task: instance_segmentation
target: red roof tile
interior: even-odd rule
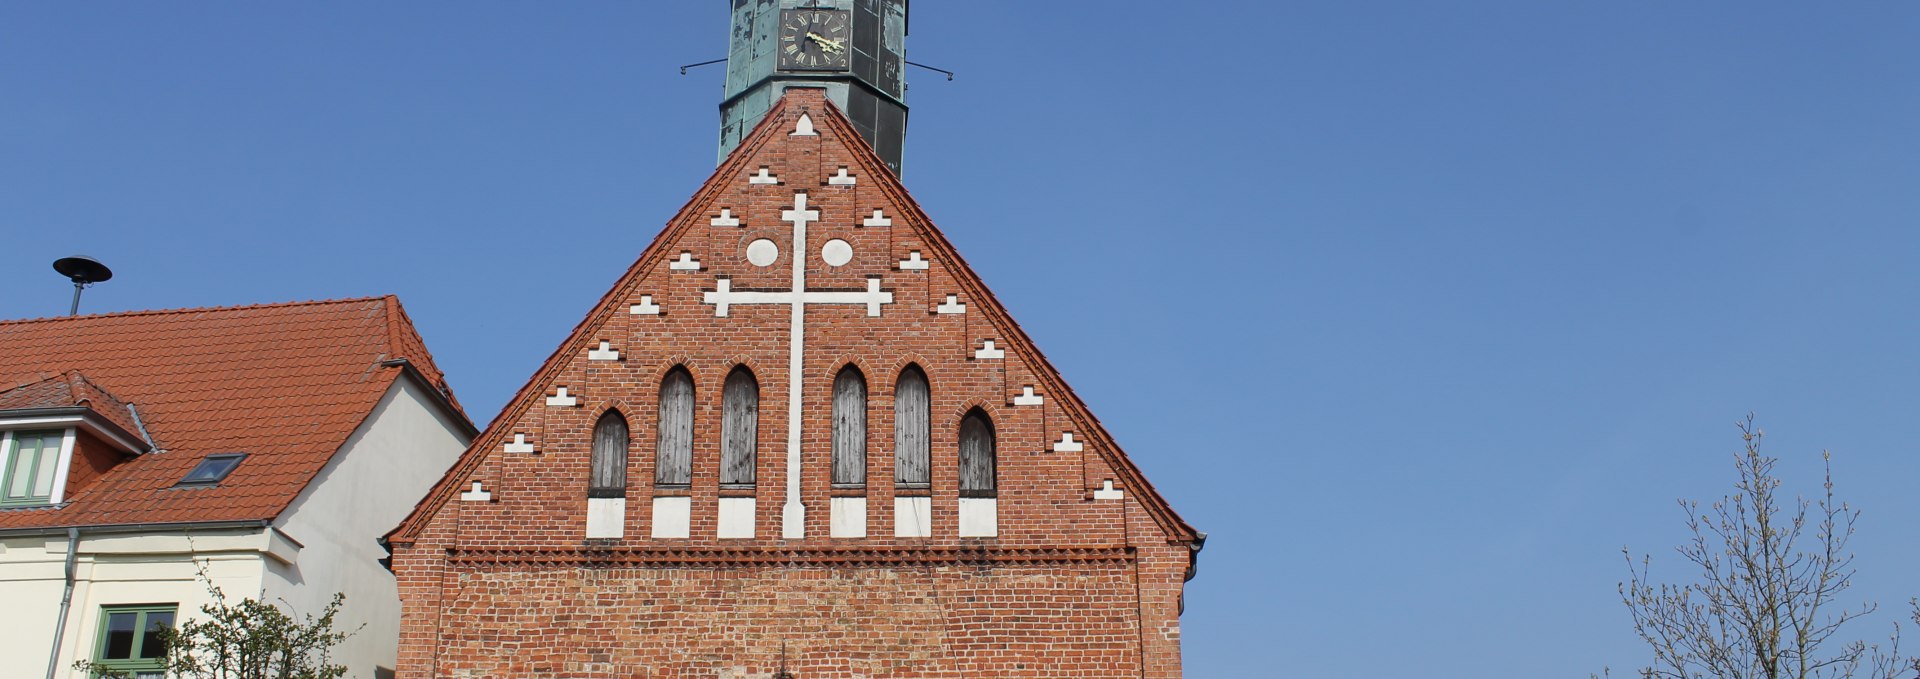
[[[140,430],[126,403],[92,382],[76,369],[56,376],[22,384],[0,392],[0,416],[4,416],[5,411],[32,409],[86,407],[127,434],[138,438]]]
[[[102,399],[132,403],[162,452],[144,454],[116,467],[58,507],[0,510],[0,530],[20,528],[274,519],[369,415],[404,367],[382,363],[401,357],[452,402],[446,382],[394,296],[378,298],[137,312],[0,322],[0,385],[24,385],[0,394],[0,408],[37,399],[87,398],[96,410],[108,410]],[[243,452],[250,456],[218,487],[177,489],[173,486],[208,453]],[[127,417],[128,431],[139,431]]]

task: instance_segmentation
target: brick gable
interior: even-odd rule
[[[767,672],[785,640],[801,676],[1178,676],[1177,599],[1200,536],[1171,510],[832,104],[814,90],[791,91],[668,226],[408,520],[391,534],[406,610],[402,669],[411,675],[708,676],[728,668]],[[931,488],[895,488],[893,384],[908,364],[922,368],[930,382]],[[760,382],[756,484],[750,491],[720,487],[722,383],[742,366]],[[594,423],[613,409],[628,421],[627,490],[616,515],[618,539],[589,538],[588,484]],[[654,488],[660,381],[678,366],[695,382],[691,483],[685,488]],[[831,482],[834,377],[851,364],[867,379],[866,488],[835,488]],[[975,408],[991,417],[998,444],[998,493],[963,529],[958,423]],[[794,313],[794,256],[801,256],[807,294],[796,407],[791,403]],[[792,413],[796,411],[803,524],[785,527]],[[896,508],[917,502],[932,510],[928,535],[898,538]],[[835,537],[835,514],[864,517],[865,537]],[[677,516],[655,515],[655,507],[685,507],[684,527],[653,537]],[[793,244],[796,224],[816,212],[800,248]],[[720,509],[752,504],[750,523]],[[794,135],[804,115],[816,134]]]

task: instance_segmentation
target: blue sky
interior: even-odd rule
[[[906,184],[1161,489],[1211,539],[1184,620],[1189,676],[1566,677],[1645,661],[1615,595],[1623,545],[1656,553],[1655,573],[1680,573],[1670,550],[1684,536],[1674,498],[1717,496],[1729,487],[1737,417],[1757,411],[1794,490],[1814,491],[1820,449],[1832,449],[1840,490],[1861,510],[1858,594],[1895,608],[1920,592],[1915,440],[1920,230],[1920,3],[1349,2],[916,3],[910,58],[960,72],[954,82],[912,71]],[[489,419],[712,170],[722,70],[674,67],[725,55],[725,3],[417,3],[260,4],[0,3],[0,318],[64,314],[69,289],[47,262],[78,251],[108,261],[119,277],[88,292],[85,309],[100,311],[399,294],[476,419]],[[1887,614],[1855,633],[1881,638]]]

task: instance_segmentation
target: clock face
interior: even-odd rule
[[[832,71],[847,71],[850,60],[852,31],[850,25],[850,12],[845,10],[823,9],[791,9],[782,11],[779,35],[778,67],[782,70]]]

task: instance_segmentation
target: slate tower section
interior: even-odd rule
[[[1181,592],[1204,539],[1167,504],[821,89],[791,89],[531,378],[408,520],[388,536],[404,602],[401,677],[766,677],[781,666],[806,679],[1034,677],[1179,677]]]
[[[720,161],[724,161],[790,87],[826,88],[827,94],[895,174],[900,173],[908,110],[905,100],[905,43],[908,25],[909,0],[731,0],[732,16],[724,98],[721,104]],[[849,54],[843,65],[837,61],[809,65],[781,59],[781,51],[810,43],[804,32],[783,31],[783,22],[791,24],[796,12],[844,13],[850,29],[844,47]],[[795,37],[802,45],[793,45],[787,38]]]

